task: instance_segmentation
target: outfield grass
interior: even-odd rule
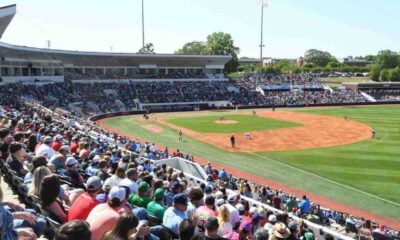
[[[165,146],[173,147],[200,157],[223,164],[303,190],[315,193],[346,204],[363,209],[385,216],[400,220],[400,153],[400,106],[375,106],[359,108],[344,107],[321,109],[288,109],[284,111],[297,111],[327,115],[347,116],[351,119],[366,123],[377,130],[377,138],[351,145],[313,150],[252,153],[232,153],[224,151],[216,147],[200,141],[186,137],[186,142],[178,142],[176,130],[165,126],[158,125],[163,131],[157,135],[138,126],[144,123],[136,121],[141,116],[127,116],[109,119],[106,124],[137,137],[158,143]],[[393,204],[350,189],[346,187],[330,182],[333,181],[346,185],[397,203]],[[195,111],[192,115],[200,115],[219,116],[224,113],[216,112],[197,113]],[[162,117],[172,117],[180,114],[161,114]],[[317,176],[322,176],[328,180],[321,179]]]
[[[299,127],[303,125],[301,124],[261,117],[256,117],[248,115],[225,115],[223,120],[232,120],[238,122],[234,124],[221,124],[215,123],[216,120],[220,120],[220,116],[187,117],[185,118],[174,118],[167,120],[171,123],[197,132],[204,133],[234,133],[254,131],[277,129],[278,128]]]

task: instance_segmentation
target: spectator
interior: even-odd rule
[[[99,169],[98,165],[100,160],[101,160],[101,157],[99,155],[95,155],[93,158],[91,163],[89,167],[87,168],[86,169],[86,173],[90,176],[95,176],[99,170]]]
[[[70,181],[74,187],[79,188],[85,188],[83,184],[83,180],[82,176],[78,173],[77,167],[78,161],[73,157],[68,157],[65,162],[66,167],[66,171],[64,171],[64,175],[70,178]]]
[[[272,234],[270,240],[276,240],[287,239],[290,235],[290,231],[286,226],[285,224],[278,222],[273,227]],[[306,240],[313,240],[311,239],[307,239],[307,237],[306,236]]]
[[[217,216],[217,214],[215,210],[215,200],[214,196],[210,195],[205,198],[205,205],[203,206],[198,207],[193,214],[194,222],[196,222],[199,231],[204,231],[205,224],[208,218]]]
[[[91,238],[91,233],[89,225],[86,221],[78,220],[74,220],[66,223],[61,226],[58,230],[55,235],[55,240],[77,240],[75,239],[84,240],[90,240]]]
[[[59,150],[62,146],[63,137],[59,134],[58,133],[55,137],[54,135],[54,140],[52,144],[52,147],[54,151],[58,152]]]
[[[125,211],[124,204],[125,195],[126,193],[124,188],[117,187],[113,187],[110,191],[107,203],[98,204],[97,206],[92,209],[88,216],[86,220],[89,223],[92,234],[91,240],[95,240],[100,239],[105,233],[113,229],[116,224],[122,215],[126,213]]]
[[[289,200],[286,204],[287,212],[291,213],[290,212],[294,209],[292,208],[295,207],[297,208],[297,203],[295,197],[296,196],[291,196],[290,195]]]
[[[294,220],[290,221],[288,225],[288,229],[290,230],[290,234],[288,238],[286,239],[291,240],[297,240],[298,238],[298,231],[297,224]]]
[[[126,171],[126,178],[125,178],[118,184],[121,186],[125,186],[129,188],[130,190],[130,194],[137,194],[138,190],[138,186],[136,182],[138,175],[137,171],[136,170],[131,168]]]
[[[276,191],[275,195],[272,200],[272,204],[273,202],[272,206],[277,209],[280,210],[281,208],[281,204],[282,202],[280,196],[279,198],[279,193],[280,192]]]
[[[239,227],[240,223],[240,215],[238,210],[236,209],[235,204],[239,203],[239,200],[237,195],[232,193],[228,195],[228,202],[227,206],[230,213],[230,220],[231,224],[233,227],[233,229],[237,229]]]
[[[193,219],[193,213],[196,209],[204,204],[203,197],[204,199],[204,194],[202,190],[199,188],[195,187],[190,190],[189,195],[190,202],[188,204],[187,214],[189,219]]]
[[[277,219],[275,215],[271,214],[268,218],[268,222],[264,225],[264,229],[267,230],[270,235],[272,235],[273,228],[277,221]]]
[[[254,236],[254,240],[268,240],[269,238],[269,234],[267,230],[260,228],[255,232]]]
[[[99,171],[97,171],[96,176],[97,176],[103,181],[104,181],[109,178],[111,177],[107,171],[108,171],[108,164],[106,160],[101,160],[98,165]]]
[[[63,223],[67,221],[66,211],[61,201],[58,197],[60,190],[60,184],[59,179],[57,175],[52,174],[43,178],[41,187],[40,192],[40,198],[43,204],[43,208],[49,212],[49,217],[54,220],[60,223]]]
[[[180,223],[179,230],[179,240],[191,240],[195,233],[195,226],[191,220],[185,219]]]
[[[24,164],[24,158],[26,154],[25,150],[23,149],[22,144],[16,142],[12,142],[9,146],[9,150],[10,154],[7,159],[6,161],[8,165],[9,165],[11,170],[15,171],[20,177],[24,177],[28,172],[24,167],[23,162]]]
[[[52,137],[48,136],[46,136],[43,141],[43,144],[40,145],[36,151],[36,155],[40,155],[44,156],[48,159],[52,159],[50,158],[56,153],[52,147],[53,140]]]
[[[219,224],[218,235],[223,236],[227,235],[232,233],[233,229],[233,228],[230,221],[230,215],[228,207],[224,204],[218,208],[218,220]]]
[[[138,194],[131,194],[129,197],[129,203],[133,205],[139,207],[144,208],[146,209],[148,204],[152,201],[148,194],[149,188],[149,184],[145,183],[147,182],[141,181],[138,187]]]
[[[138,220],[136,216],[131,213],[127,213],[127,214],[121,217],[116,224],[112,230],[103,235],[104,236],[100,239],[103,240],[120,240],[137,239],[146,235],[149,234],[150,230],[149,226],[140,225]]]
[[[24,183],[27,183],[31,181],[32,180],[34,171],[39,167],[43,166],[47,166],[47,162],[48,163],[45,157],[41,156],[35,156],[32,160],[32,166],[31,171],[26,174],[24,178]],[[40,185],[40,182],[39,183]]]
[[[158,188],[154,193],[154,200],[150,202],[147,206],[147,212],[152,215],[156,217],[162,222],[165,210],[166,210],[166,207],[165,207],[163,202],[164,198],[164,191],[162,188]]]
[[[302,215],[305,215],[310,213],[311,209],[311,205],[309,201],[305,195],[303,196],[303,200],[300,202],[299,207],[300,210]]]
[[[180,224],[183,220],[188,219],[186,212],[188,204],[188,202],[186,196],[180,193],[175,195],[173,200],[174,204],[165,211],[163,221],[163,225],[170,229],[177,237],[179,233],[179,228]]]
[[[87,179],[86,186],[87,191],[79,196],[73,203],[70,208],[68,214],[68,221],[75,220],[86,220],[86,219],[93,208],[97,206],[97,205],[101,203],[96,199],[96,197],[100,191],[102,186],[100,178],[94,176]]]

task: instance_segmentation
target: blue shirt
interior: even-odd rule
[[[300,209],[302,214],[306,214],[310,212],[311,210],[311,206],[309,201],[307,200],[309,199],[304,200],[304,199],[300,202],[299,207]]]
[[[227,177],[227,173],[225,171],[221,170],[219,173],[219,178],[222,179],[226,178]]]
[[[96,174],[99,170],[97,167],[91,165],[86,169],[86,173],[91,176],[95,176]]]
[[[165,212],[163,218],[163,225],[170,229],[172,232],[178,236],[179,234],[179,229],[180,223],[184,220],[188,219],[186,212],[182,212],[177,210],[173,207],[169,207]]]
[[[6,209],[2,203],[0,203],[0,225],[2,229],[0,239],[9,240],[17,240],[18,238],[17,234],[14,229],[13,226],[13,220],[12,213],[8,210]]]

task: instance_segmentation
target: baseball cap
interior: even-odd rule
[[[244,205],[240,203],[235,206],[238,211],[244,211]]]
[[[104,183],[102,189],[104,191],[106,191],[107,188],[111,188],[117,186],[118,184],[118,183],[117,179],[113,178],[107,178]]]
[[[172,186],[172,189],[175,189],[180,188],[180,184],[179,181],[175,181]]]
[[[241,225],[241,229],[248,230],[246,231],[251,231],[253,226],[252,227],[252,223],[248,221],[243,221]]]
[[[297,223],[294,221],[290,221],[288,225],[289,230],[293,233],[295,230],[296,232],[297,227]]]
[[[101,188],[102,185],[101,180],[100,178],[96,176],[93,176],[89,178],[88,179],[86,182],[86,186],[88,190],[96,190],[100,188]]]
[[[109,195],[109,199],[113,199],[116,198],[120,200],[121,201],[123,201],[124,200],[126,196],[125,195],[126,192],[125,189],[115,186],[113,187],[112,187],[110,191],[108,197]]]
[[[57,134],[54,138],[55,141],[60,140],[64,139],[62,138],[64,137],[59,134]]]
[[[257,208],[256,207],[252,207],[249,209],[249,213],[252,214],[256,214],[257,212]]]
[[[65,165],[69,166],[73,165],[77,163],[77,160],[73,157],[68,157],[66,160]]]
[[[45,143],[52,143],[53,141],[52,137],[48,136],[46,136],[43,141]]]
[[[180,204],[187,205],[188,203],[187,197],[184,194],[180,193],[175,195],[173,200],[174,204]]]
[[[216,204],[218,207],[224,204],[225,204],[225,200],[222,198],[220,198],[216,200]]]
[[[255,225],[256,224],[261,220],[261,216],[257,213],[255,213],[252,217],[252,221]]]
[[[146,192],[149,188],[149,184],[143,181],[141,182],[140,183],[138,187],[138,191],[141,192]]]
[[[164,190],[162,188],[158,188],[154,193],[154,196],[155,200],[162,200],[164,197]]]
[[[212,187],[208,185],[207,185],[204,190],[205,193],[207,194],[211,194],[212,192]]]
[[[315,238],[314,234],[310,232],[306,232],[304,235],[304,238],[307,240],[314,240]]]
[[[61,150],[68,152],[70,152],[70,147],[68,145],[64,145],[60,147],[59,151],[63,151]]]
[[[141,165],[140,164],[137,168],[137,169],[139,172],[143,172],[144,171],[144,167]]]
[[[231,192],[228,196],[228,201],[230,202],[234,202],[236,199],[236,194],[232,193]]]
[[[100,155],[95,155],[93,159],[92,160],[93,163],[96,163],[100,161],[101,159]]]
[[[272,216],[271,214],[268,218],[268,222],[272,222],[273,223],[277,222],[277,220],[276,216],[272,214]]]

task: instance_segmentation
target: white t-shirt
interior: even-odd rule
[[[128,178],[126,178],[122,179],[119,183],[119,186],[126,186],[130,188],[130,194],[137,194],[138,187],[137,183],[133,181]]]
[[[45,156],[48,160],[54,155],[55,155],[56,152],[49,146],[45,144],[41,144],[43,145],[40,145],[36,152],[36,155],[41,155]]]
[[[224,224],[219,226],[218,230],[218,234],[219,236],[223,236],[229,234],[231,234],[233,230],[233,228],[230,222],[225,222]]]

